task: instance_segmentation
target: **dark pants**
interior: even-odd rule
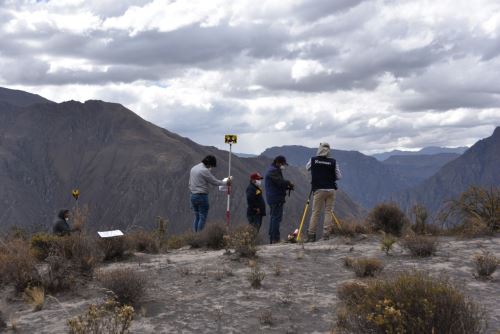
[[[209,207],[208,194],[191,194],[191,206],[195,214],[195,219],[193,223],[193,228],[194,232],[199,232],[204,228],[208,213]]]
[[[247,218],[250,225],[256,229],[256,234],[258,234],[262,223],[263,216],[259,215],[247,215]]]
[[[270,207],[270,225],[269,229],[270,243],[276,243],[280,241],[280,222],[282,221],[283,213],[283,209],[284,203],[278,203],[276,204],[271,204]]]

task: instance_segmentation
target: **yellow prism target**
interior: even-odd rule
[[[225,143],[228,144],[236,144],[237,142],[237,135],[225,135]]]
[[[77,199],[78,201],[78,198],[80,194],[80,193],[79,189],[76,189],[72,190],[72,195],[76,201]]]

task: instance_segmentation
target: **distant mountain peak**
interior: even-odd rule
[[[16,90],[2,87],[0,87],[0,102],[5,102],[12,105],[20,107],[26,107],[34,104],[41,103],[55,103],[38,95],[26,92],[20,90]]]

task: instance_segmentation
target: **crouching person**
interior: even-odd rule
[[[53,233],[58,236],[66,236],[71,234],[71,232],[80,230],[76,227],[72,228],[71,227],[69,223],[70,215],[70,211],[66,209],[63,209],[59,211],[59,212],[53,227]]]
[[[266,215],[266,209],[265,202],[263,197],[261,185],[263,177],[257,172],[250,175],[250,183],[246,190],[247,206],[248,204],[247,213],[247,218],[250,225],[255,228],[257,234],[258,234],[261,226],[263,217]]]

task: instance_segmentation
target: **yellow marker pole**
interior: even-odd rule
[[[340,223],[335,215],[333,211],[331,213],[333,217],[333,219],[340,230],[341,226]]]
[[[301,231],[303,227],[303,226],[307,213],[310,202],[310,198],[312,193],[312,191],[311,191],[306,202],[306,203],[301,221],[299,228],[299,230],[297,236],[297,242],[301,241],[300,240],[301,235]]]
[[[237,142],[237,136],[235,135],[225,135],[225,143],[230,145],[230,150],[229,148],[228,171],[228,181],[231,176],[231,164],[232,148],[232,144],[236,144]],[[226,215],[227,225],[229,228],[230,222],[230,207],[231,187],[233,186],[227,186],[227,202]]]

